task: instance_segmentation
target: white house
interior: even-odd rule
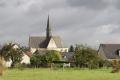
[[[28,52],[26,53],[23,52],[23,57],[22,58],[21,65],[22,63],[26,64],[30,64],[30,55],[29,57]],[[9,61],[4,62],[5,66],[7,67],[11,67],[12,62],[11,58]],[[19,48],[19,46],[15,44],[13,44],[13,49],[15,49]]]

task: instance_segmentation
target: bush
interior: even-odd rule
[[[29,65],[24,63],[20,64],[22,63],[19,63],[15,65],[15,68],[22,70],[24,70],[24,69],[29,67]]]
[[[31,58],[30,57],[31,67],[37,67],[35,68],[40,67],[41,63],[42,65],[42,60],[43,56],[37,54],[33,54]]]
[[[4,68],[3,62],[3,58],[0,57],[0,76],[4,75],[3,74]]]
[[[112,73],[120,72],[120,60],[113,60],[112,63],[112,69],[113,67]]]
[[[104,60],[100,59],[99,62],[99,68],[105,67],[109,68],[107,67],[112,67],[112,63],[110,61],[106,60]]]
[[[52,62],[54,61],[58,61],[61,60],[61,56],[59,52],[55,51],[51,50],[53,51],[47,51],[46,54],[42,55],[38,53],[33,54],[33,55],[30,60],[32,68],[33,67],[37,67],[35,68],[42,67],[50,67]]]
[[[61,60],[61,56],[59,52],[57,51],[52,50],[50,51],[46,51],[48,52],[44,55],[45,57],[45,61],[46,59],[47,63],[52,63],[52,61],[57,61]]]

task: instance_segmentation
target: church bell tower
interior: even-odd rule
[[[47,26],[46,33],[46,37],[47,39],[52,37],[51,29],[49,20],[49,16],[48,14]]]

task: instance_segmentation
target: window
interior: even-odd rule
[[[120,49],[118,52],[118,56],[120,56]]]
[[[117,55],[120,56],[120,49],[118,50],[117,51]]]

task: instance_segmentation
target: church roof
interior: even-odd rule
[[[62,48],[62,44],[61,40],[59,36],[54,36],[50,38],[49,39],[43,36],[44,37],[38,36],[31,36],[29,39],[29,46],[33,48],[47,48],[49,42],[51,38],[55,41],[57,48]]]
[[[46,32],[46,36],[31,36],[29,39],[29,47],[34,48],[47,48],[49,43],[50,43],[51,39],[53,39],[57,48],[63,48],[61,40],[59,36],[52,36],[51,28],[49,19],[49,15],[48,17],[47,24]],[[52,42],[51,42],[51,43],[52,43]]]

